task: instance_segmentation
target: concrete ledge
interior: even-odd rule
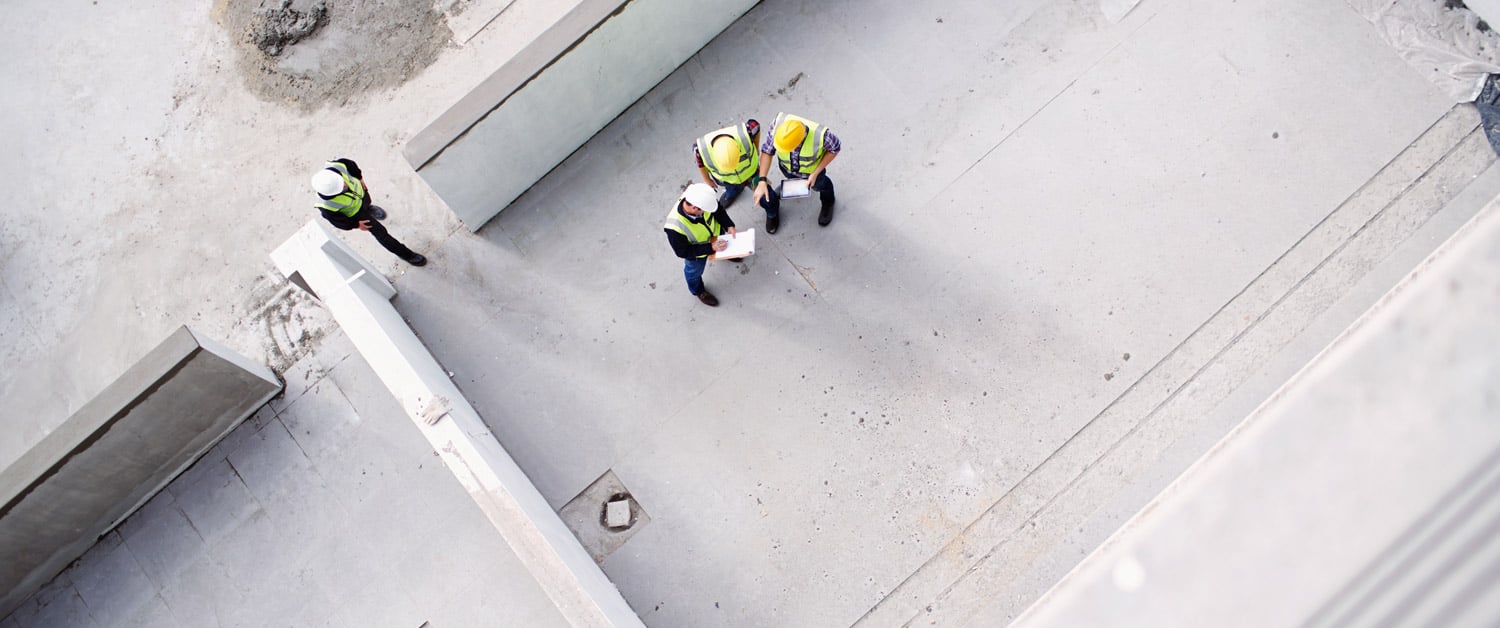
[[[485,423],[390,302],[396,290],[319,220],[308,223],[272,253],[273,261],[285,277],[298,276],[331,313],[349,339],[458,480],[570,624],[579,627],[640,627],[642,622],[582,545],[492,434]]]
[[[479,228],[753,6],[757,0],[585,0],[410,141],[403,152],[410,163],[471,231]]]
[[[0,589],[7,591],[0,601],[0,616],[4,616],[150,498],[282,388],[274,373],[182,327],[9,467],[0,472]]]

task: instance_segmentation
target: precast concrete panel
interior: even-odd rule
[[[281,383],[269,369],[251,362],[220,345],[181,327],[13,464],[0,472],[0,589],[6,591],[0,605],[2,617],[143,504],[281,389]]]
[[[469,229],[476,231],[753,6],[756,0],[610,0],[586,1],[463,100],[413,138],[405,151],[408,160]]]

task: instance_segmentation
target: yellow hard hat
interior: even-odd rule
[[[775,130],[774,145],[779,151],[786,152],[792,151],[802,144],[806,136],[807,128],[803,123],[793,120],[786,120]]]
[[[733,138],[727,135],[721,135],[714,139],[711,145],[711,151],[713,160],[718,166],[732,168],[738,164],[742,156],[742,151],[738,142]]]

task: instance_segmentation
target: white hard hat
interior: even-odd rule
[[[331,169],[326,168],[320,170],[312,176],[311,183],[312,188],[319,194],[323,196],[333,196],[342,192],[345,186],[345,182],[342,176],[338,173]]]
[[[717,210],[717,195],[712,187],[703,183],[695,183],[688,186],[682,195],[682,199],[706,212],[712,213]]]

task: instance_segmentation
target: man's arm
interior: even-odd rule
[[[333,212],[319,207],[320,215],[335,227],[341,230],[352,230],[359,227],[359,221],[336,212]]]
[[[827,165],[837,157],[838,153],[834,152],[826,152],[809,176],[809,188],[817,182],[818,178]]]
[[[351,176],[357,179],[363,180],[362,172],[357,163],[350,159],[344,158],[339,158],[332,161],[343,164]]]
[[[663,228],[674,252],[679,258],[688,259],[708,255],[714,253],[714,248],[711,243],[691,244],[686,236],[673,230]]]
[[[762,150],[760,162],[757,175],[758,181],[756,185],[754,195],[757,202],[761,201],[768,197],[769,193],[769,188],[767,176],[769,165],[775,158],[774,153],[768,153]]]
[[[727,209],[719,209],[714,212],[713,217],[724,229],[728,233],[732,235],[736,234],[735,224],[729,216]]]

